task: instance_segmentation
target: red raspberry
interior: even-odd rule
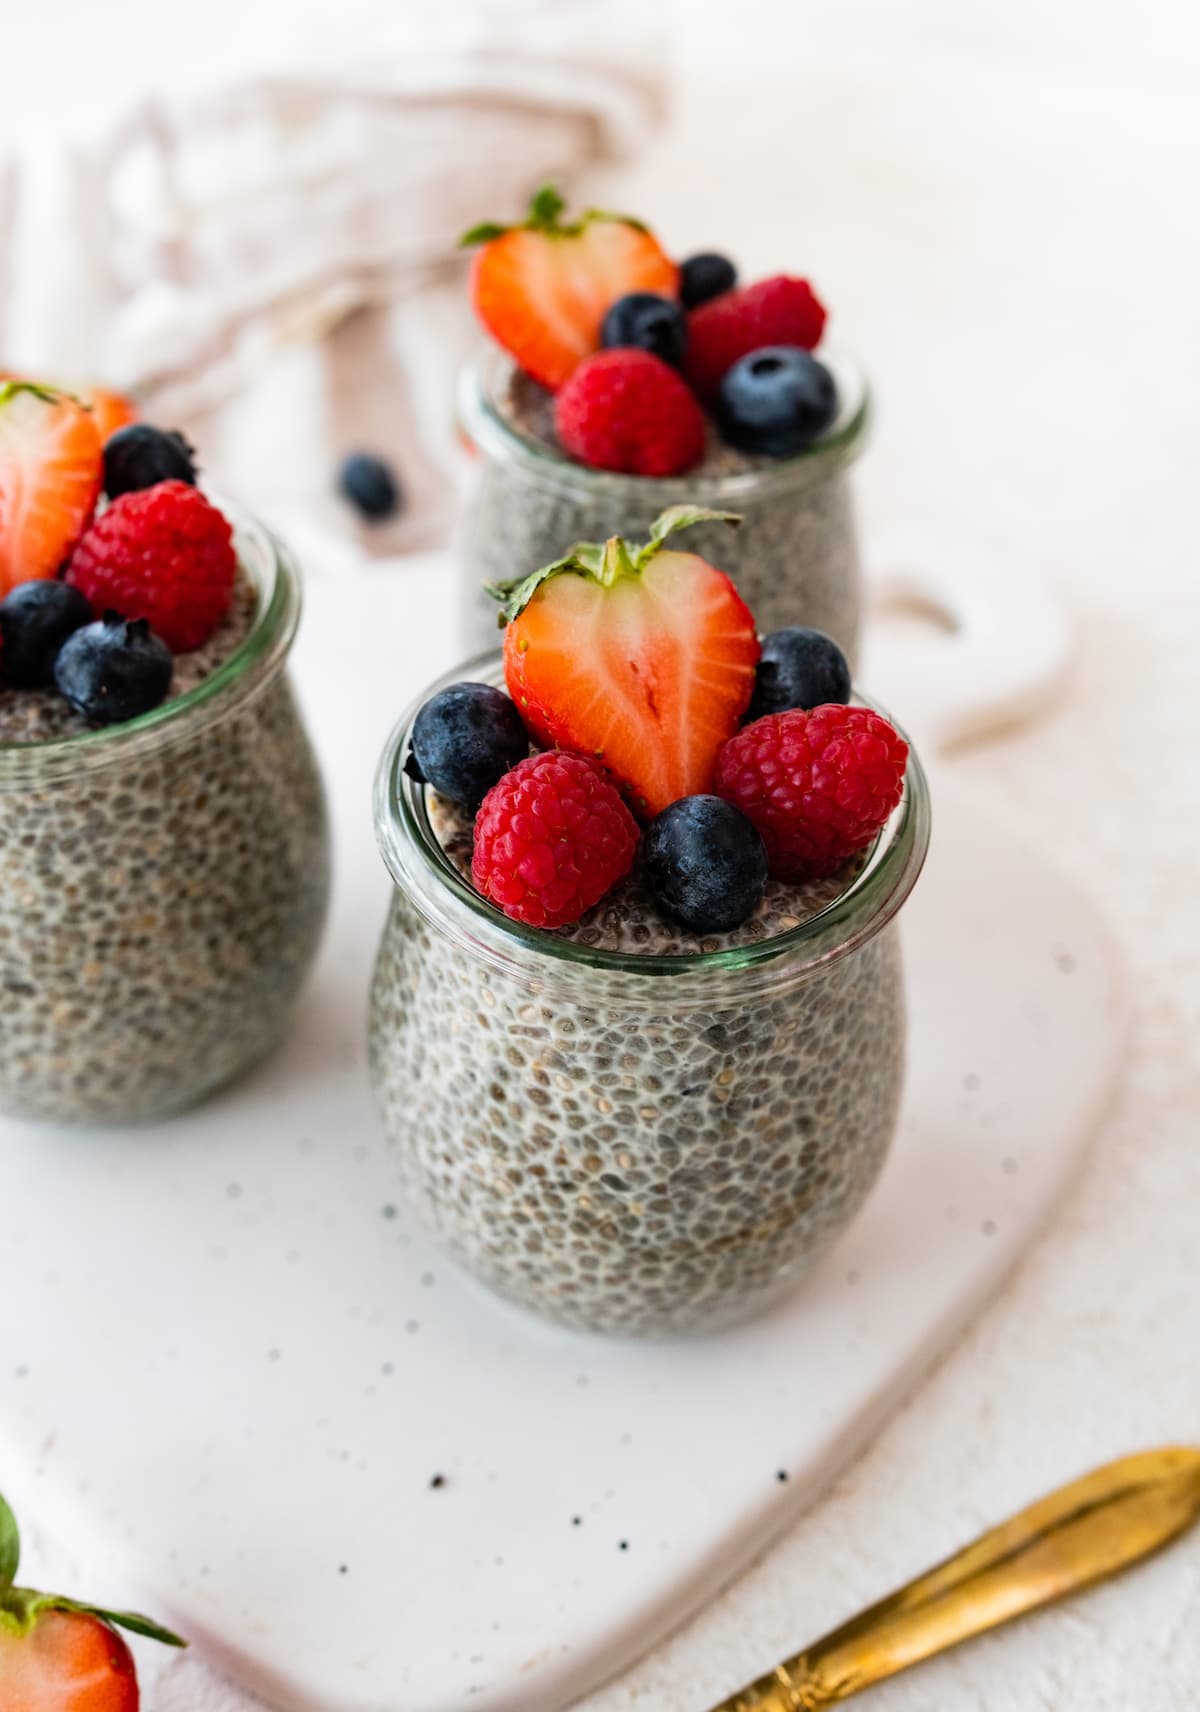
[[[723,376],[740,358],[763,347],[781,345],[812,349],[819,343],[826,321],[826,312],[807,281],[780,274],[744,288],[728,291],[699,306],[688,318],[688,346],[685,368],[686,377],[700,398],[710,403],[715,399]]]
[[[795,709],[757,719],[726,742],[718,757],[714,789],[751,819],[767,846],[770,876],[784,881],[827,874],[848,856],[868,845],[900,801],[909,745],[886,719],[866,707],[825,704],[808,711]]]
[[[205,643],[229,609],[237,565],[230,523],[193,486],[171,479],[142,490],[127,492],[111,503],[84,534],[70,561],[66,579],[82,591],[99,614],[110,609],[129,620],[144,618],[174,653],[189,652]]]
[[[595,760],[563,751],[545,751],[518,762],[485,796],[476,817],[472,874],[477,890],[512,918],[537,927],[554,928],[577,920],[631,870],[639,836],[633,817],[615,787]]]
[[[704,455],[706,432],[704,416],[685,382],[673,368],[646,350],[620,347],[603,351],[583,360],[555,397],[555,420],[560,441],[571,456],[593,467],[651,477],[678,475],[691,468]]]

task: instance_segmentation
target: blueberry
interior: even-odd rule
[[[811,445],[832,423],[838,410],[835,382],[828,369],[808,352],[791,346],[769,346],[747,354],[731,367],[721,382],[717,408],[718,421],[726,441],[740,449],[773,457],[787,457]]]
[[[381,457],[365,452],[353,452],[344,459],[339,470],[337,483],[339,492],[369,521],[380,521],[393,515],[400,507],[400,490],[392,468]]]
[[[512,700],[495,687],[466,681],[441,690],[421,707],[414,722],[410,754],[404,770],[418,782],[431,784],[441,795],[471,807],[477,806],[493,785],[530,752],[529,738]]]
[[[126,492],[145,489],[165,480],[177,480],[195,486],[197,470],[194,453],[187,440],[180,432],[161,430],[148,424],[136,423],[120,429],[107,440],[104,447],[104,491],[111,500]]]
[[[713,795],[697,795],[677,800],[659,813],[647,829],[643,842],[644,874],[661,913],[695,933],[722,933],[737,927],[752,914],[762,895],[767,876],[767,853],[758,831],[736,807]]]
[[[645,350],[673,366],[679,366],[685,354],[687,338],[686,319],[679,305],[668,298],[649,292],[633,292],[619,298],[609,308],[602,323],[601,342],[603,347],[632,347]]]
[[[36,580],[17,585],[0,603],[0,672],[8,683],[17,687],[39,687],[53,682],[55,658],[70,635],[91,620],[92,610],[88,599],[74,586],[55,580]]]
[[[688,258],[681,264],[680,283],[680,297],[685,306],[690,309],[732,289],[737,284],[737,274],[733,263],[719,253],[699,253]]]
[[[173,670],[172,653],[144,619],[129,621],[110,611],[103,618],[75,631],[60,650],[55,667],[55,682],[72,707],[96,725],[107,725],[132,719],[161,704],[169,689]]]
[[[753,695],[747,715],[747,722],[795,708],[807,709],[831,703],[846,704],[850,699],[851,675],[846,658],[836,643],[822,632],[797,625],[774,632],[764,639]]]

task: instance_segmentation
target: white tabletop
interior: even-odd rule
[[[1079,620],[1078,665],[1066,698],[1048,720],[959,758],[958,777],[1078,875],[1113,916],[1137,984],[1141,1019],[1124,1089],[1073,1201],[993,1307],[829,1498],[672,1643],[586,1702],[586,1712],[699,1712],[734,1686],[1051,1485],[1125,1450],[1200,1436],[1200,1369],[1196,1357],[1200,975],[1193,858],[1200,827],[1196,668],[1200,650],[1197,532],[1185,498],[1200,462],[1195,175],[1200,129],[1187,71],[1196,28],[1167,0],[1130,10],[1079,4],[966,8],[938,0],[905,6],[903,28],[880,0],[810,5],[682,5],[681,93],[674,122],[636,167],[615,170],[593,188],[651,215],[674,247],[727,246],[750,272],[809,270],[833,308],[840,337],[863,352],[879,393],[878,430],[859,477],[869,547],[927,539],[933,552],[1007,558],[1058,586]],[[1200,1668],[1200,1539],[1191,1539],[1127,1579],[876,1691],[878,1712],[1170,1711],[1192,1705]],[[153,1712],[221,1712],[250,1705],[187,1659],[156,1678]],[[28,1569],[72,1569],[69,1557],[54,1563],[33,1526]]]

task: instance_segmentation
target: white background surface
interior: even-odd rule
[[[1200,631],[1194,489],[1199,460],[1196,25],[1180,6],[905,4],[740,4],[679,7],[677,120],[641,163],[596,187],[648,212],[673,246],[728,245],[752,274],[786,265],[811,272],[834,308],[840,336],[863,351],[880,396],[879,430],[859,482],[869,544],[916,531],[969,555],[975,544],[1054,581],[1077,613],[1080,655],[1068,698],[1046,723],[959,761],[961,779],[1084,880],[1112,915],[1136,980],[1140,1019],[1133,1063],[1086,1180],[1046,1241],[964,1343],[829,1498],[676,1640],[586,1703],[587,1712],[697,1712],[764,1666],[1055,1482],[1124,1450],[1200,1435],[1198,1307],[1200,936],[1194,874],[1200,819],[1196,676]],[[878,1712],[1183,1712],[1200,1681],[1200,1539],[1192,1539],[1126,1581],[875,1692]],[[190,1672],[173,1673],[148,1700],[154,1712],[232,1705]]]

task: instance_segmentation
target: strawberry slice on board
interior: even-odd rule
[[[720,747],[738,727],[752,693],[761,650],[753,617],[729,577],[700,557],[664,545],[674,532],[700,522],[739,522],[735,515],[676,505],[657,518],[646,544],[635,546],[616,536],[603,544],[579,543],[563,558],[525,578],[490,589],[503,604],[505,674],[509,691],[535,741],[598,758],[627,792],[635,813],[647,820],[679,798],[709,790]]]
[[[534,195],[526,222],[509,227],[487,222],[469,230],[460,241],[463,246],[481,245],[473,261],[470,290],[475,312],[486,329],[526,373],[553,392],[559,388],[583,359],[600,348],[601,324],[607,310],[620,297],[640,290],[674,298],[678,290],[679,270],[646,226],[630,216],[590,209],[571,222],[561,220],[565,202],[553,187],[545,186]]]
[[[67,394],[30,382],[15,380],[0,384],[0,598],[21,582],[54,577],[67,559],[91,517],[100,492],[103,474],[102,441],[88,403]]]
[[[0,1707],[5,1712],[139,1712],[139,1694],[134,1660],[117,1627],[178,1647],[187,1644],[169,1631],[136,1613],[107,1611],[81,1602],[14,1586],[20,1555],[19,1533],[11,1510],[0,1496]]]

